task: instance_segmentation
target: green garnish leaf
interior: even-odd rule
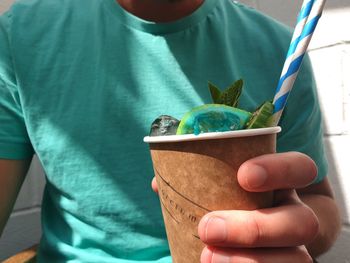
[[[208,86],[210,91],[213,102],[217,104],[221,104],[221,92],[219,88],[212,83],[210,82],[208,82]]]
[[[222,92],[220,90],[217,86],[210,82],[208,82],[208,86],[211,94],[212,99],[215,104],[222,104],[233,107],[237,107],[240,95],[241,95],[243,87],[243,80],[239,79],[232,84],[228,87]]]
[[[270,101],[266,101],[260,106],[256,109],[251,118],[247,123],[246,125],[246,129],[261,128],[270,127],[272,123],[273,122],[271,122],[274,109],[274,104]]]
[[[241,95],[243,86],[243,80],[241,79],[239,79],[229,86],[221,95],[221,103],[232,107],[237,107],[240,95]]]

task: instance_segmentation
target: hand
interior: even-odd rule
[[[304,245],[311,242],[318,232],[318,220],[314,212],[299,199],[295,189],[307,187],[317,176],[317,167],[310,158],[303,154],[295,152],[288,153],[264,155],[247,161],[240,168],[238,172],[238,182],[246,191],[257,192],[275,190],[274,207],[252,211],[242,211],[238,210],[228,211],[216,211],[209,213],[202,218],[198,227],[199,236],[206,245],[201,255],[201,263],[226,263],[236,262],[243,263],[247,262],[271,263],[276,262],[281,263],[300,263],[313,262]]]

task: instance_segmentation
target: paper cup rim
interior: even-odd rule
[[[281,131],[281,126],[276,126],[274,127],[263,128],[253,129],[241,130],[221,132],[216,132],[204,133],[197,135],[192,134],[178,135],[156,136],[147,136],[142,140],[146,143],[161,143],[176,142],[193,141],[204,140],[223,139],[241,137],[247,137],[259,135],[275,134]]]

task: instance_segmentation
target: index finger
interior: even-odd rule
[[[314,161],[306,155],[298,152],[287,152],[285,153],[280,153],[263,155],[249,160],[243,163],[240,167],[237,175],[239,184],[247,191],[256,192],[268,191],[280,189],[286,189],[301,188],[305,187],[313,182],[317,175],[317,167]]]

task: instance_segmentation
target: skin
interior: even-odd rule
[[[12,210],[20,189],[24,180],[30,164],[30,160],[6,160],[0,159],[0,221],[0,237],[10,214]]]
[[[204,0],[148,0],[142,0],[138,1],[132,0],[117,0],[118,3],[126,10],[134,15],[146,20],[157,22],[170,22],[181,18],[186,16],[190,14],[198,8],[204,1]]]
[[[241,186],[248,191],[255,192],[274,190],[275,194],[274,206],[271,208],[252,211],[214,211],[204,216],[199,223],[198,230],[199,236],[206,245],[201,258],[201,263],[244,262],[280,263],[289,262],[312,262],[311,257],[316,257],[329,249],[335,240],[340,228],[340,218],[338,208],[334,200],[332,191],[327,179],[317,185],[310,185],[318,172],[313,161],[307,156],[297,152],[286,153],[265,155],[246,161],[240,168],[238,172],[238,180]],[[116,0],[120,5],[128,11],[143,19],[158,22],[167,22],[175,20],[190,14],[202,4],[204,0]],[[9,216],[29,166],[30,160],[0,160],[0,234]],[[157,191],[156,180],[152,180],[152,188]]]

